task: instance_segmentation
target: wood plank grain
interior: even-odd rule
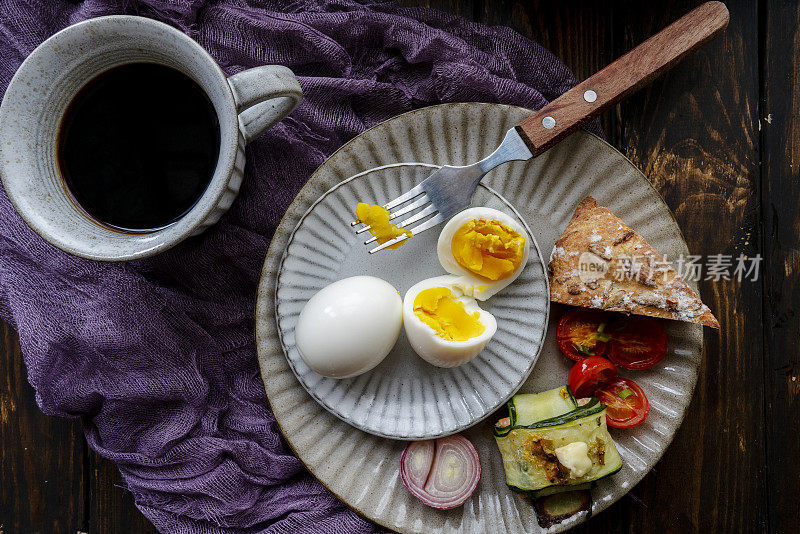
[[[713,1],[704,3],[625,53],[603,68],[540,109],[517,126],[517,130],[535,156],[545,151],[605,111],[631,94],[650,84],[653,80],[671,68],[719,34],[727,26],[729,16],[727,8],[720,2]]]
[[[800,4],[770,0],[765,3],[763,62],[763,109],[759,118],[761,129],[763,154],[761,203],[764,223],[764,278],[765,300],[764,313],[766,361],[766,452],[768,475],[767,485],[771,532],[796,532],[800,523],[800,510],[795,499],[800,493],[800,482],[796,461],[800,454],[800,355],[798,348],[800,337],[800,284],[798,280],[800,273],[800,137]]]
[[[508,26],[545,47],[562,60],[575,74],[578,80],[584,80],[615,60],[613,41],[612,24],[613,1],[607,0],[568,0],[553,2],[536,0],[527,2],[508,0],[484,1],[479,9],[479,21],[487,24]],[[607,137],[613,145],[619,137],[618,120],[618,107],[600,116],[600,120]]]
[[[93,451],[89,452],[89,462],[91,475],[89,489],[89,519],[90,533],[121,533],[156,534],[157,531],[150,521],[136,508],[132,494],[126,488],[118,469],[114,463],[103,458]]]
[[[759,204],[758,75],[759,53],[757,4],[748,0],[730,0],[731,21],[725,34],[620,106],[622,129],[621,146],[628,157],[646,174],[671,207],[693,254],[722,254],[754,256],[760,252]],[[701,281],[700,292],[722,324],[721,332],[705,329],[704,362],[693,400],[677,436],[655,468],[629,495],[628,506],[617,506],[593,528],[623,524],[631,532],[764,532],[767,524],[764,431],[761,289],[759,283],[731,281]],[[615,32],[622,36],[617,52],[623,52],[700,3],[683,1],[666,3],[631,3],[614,13]]]
[[[16,333],[4,322],[0,320],[0,474],[0,533],[74,533],[86,530],[85,503],[85,442],[79,421],[48,417],[41,412],[35,402],[35,393],[28,382]]]

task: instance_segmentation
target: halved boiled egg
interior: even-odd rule
[[[421,281],[408,290],[403,300],[403,322],[408,339],[416,353],[430,363],[440,367],[454,367],[470,361],[484,348],[497,330],[496,320],[490,313],[480,308],[474,298],[464,294],[457,282],[459,277],[448,275]]]
[[[485,300],[507,286],[517,278],[526,265],[530,246],[527,232],[519,222],[503,212],[488,207],[473,207],[465,210],[455,215],[443,228],[438,241],[437,252],[440,263],[450,273],[459,277],[457,283],[462,289],[463,293],[479,300]]]

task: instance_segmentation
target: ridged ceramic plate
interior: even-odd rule
[[[397,531],[435,533],[540,532],[532,506],[509,491],[505,484],[502,462],[490,429],[496,417],[487,418],[462,433],[474,443],[481,459],[482,477],[475,493],[462,507],[448,511],[433,510],[412,497],[402,486],[397,467],[405,442],[371,435],[357,429],[328,412],[301,385],[284,354],[275,317],[275,291],[279,267],[293,230],[312,205],[334,185],[367,169],[403,161],[463,165],[487,155],[501,142],[506,130],[530,114],[529,110],[501,105],[468,103],[436,106],[405,114],[372,128],[345,145],[314,174],[287,211],[272,240],[263,269],[256,310],[256,336],[261,371],[272,410],[287,441],[309,470],[345,503],[372,520]],[[602,140],[580,131],[533,161],[505,164],[488,174],[483,183],[511,201],[512,207],[527,221],[546,258],[578,203],[590,193],[646,238],[660,252],[673,258],[688,251],[679,229],[666,205],[642,174],[625,157]],[[691,397],[701,359],[702,331],[699,326],[668,322],[669,355],[653,369],[629,374],[645,389],[650,401],[650,414],[646,422],[632,430],[610,429],[625,462],[620,472],[599,482],[592,491],[594,513],[600,512],[631,489],[659,459],[677,430]],[[550,323],[536,366],[519,391],[536,393],[565,383],[571,362],[560,354],[555,342],[556,315]],[[576,516],[550,530],[563,531],[586,518]]]
[[[389,281],[403,296],[412,285],[422,280],[446,274],[437,257],[436,246],[440,228],[421,233],[396,250],[369,255],[364,234],[356,235],[351,226],[356,204],[361,200],[384,204],[415,186],[437,167],[431,165],[411,164],[383,166],[357,175],[339,183],[317,200],[303,216],[289,239],[278,273],[276,284],[275,312],[280,339],[290,365],[303,386],[320,404],[347,423],[376,435],[398,439],[429,439],[461,431],[498,409],[518,390],[532,369],[544,340],[549,308],[548,277],[536,243],[532,240],[527,264],[517,280],[480,306],[498,319],[497,332],[481,353],[465,365],[445,369],[433,366],[416,355],[403,332],[389,355],[375,368],[356,377],[345,379],[326,378],[309,369],[300,356],[295,344],[294,332],[300,312],[307,301],[326,285],[350,276],[371,275]],[[473,205],[490,207],[503,211],[527,227],[507,201],[486,186],[480,186],[473,199]],[[325,163],[319,172],[329,172]]]

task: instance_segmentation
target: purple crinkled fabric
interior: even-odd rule
[[[538,108],[576,83],[574,76],[554,55],[508,28],[484,26],[433,10],[400,7],[393,3],[344,0],[251,1],[159,1],[87,0],[82,2],[6,0],[0,3],[0,88],[4,91],[18,66],[35,47],[58,30],[88,18],[117,13],[137,14],[166,22],[189,34],[211,53],[228,75],[262,64],[282,64],[294,69],[304,90],[304,101],[289,117],[248,146],[245,182],[230,211],[211,229],[152,259],[127,263],[102,263],[73,257],[51,246],[26,226],[0,190],[0,314],[18,330],[29,379],[45,414],[82,418],[89,446],[116,463],[138,506],[162,533],[238,533],[373,532],[379,528],[347,508],[310,476],[282,439],[268,404],[257,365],[253,328],[255,290],[269,241],[286,207],[313,171],[342,144],[374,124],[412,109],[441,102],[484,101]]]

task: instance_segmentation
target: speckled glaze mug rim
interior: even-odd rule
[[[13,155],[6,152],[10,144],[0,127],[0,174],[9,200],[26,223],[47,241],[72,254],[89,259],[112,261],[132,260],[151,256],[172,247],[190,235],[218,207],[233,173],[240,136],[238,117],[234,95],[225,74],[210,54],[191,38],[173,27],[155,20],[131,15],[110,15],[79,22],[60,31],[48,38],[31,53],[13,76],[6,92],[12,98],[20,96],[19,87],[38,58],[62,47],[75,46],[75,41],[87,39],[83,35],[93,29],[106,28],[114,24],[132,28],[144,35],[155,31],[166,32],[193,51],[196,63],[214,81],[193,79],[211,99],[220,125],[220,144],[216,168],[204,192],[190,210],[175,222],[151,232],[130,234],[117,232],[123,240],[128,236],[153,236],[155,243],[145,246],[132,240],[127,251],[112,251],[100,247],[88,249],[80,241],[62,237],[50,227],[50,222],[38,217],[34,210],[12,185],[15,180],[35,179],[35,169],[21,169],[11,162]],[[0,126],[12,117],[5,97],[0,110]],[[212,96],[208,89],[210,83],[216,84],[223,95]],[[94,77],[97,73],[71,89],[73,96]],[[108,229],[76,208],[88,220],[100,228]],[[108,67],[143,61],[133,58]],[[85,51],[85,58],[94,57],[97,49]],[[121,43],[117,49],[122,49],[128,43]],[[170,65],[187,74],[186,70]]]

